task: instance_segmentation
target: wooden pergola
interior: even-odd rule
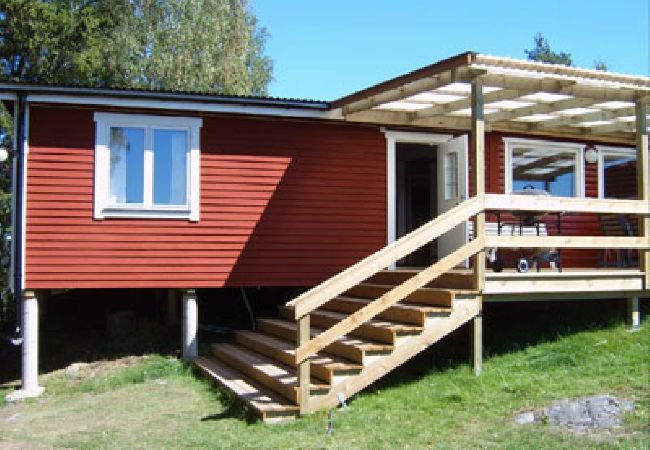
[[[472,175],[475,197],[485,193],[485,131],[491,131],[557,137],[637,146],[637,180],[639,200],[650,201],[648,145],[648,105],[650,101],[650,78],[491,56],[468,52],[414,71],[340,99],[333,104],[346,121],[400,127],[471,131]],[[479,253],[475,258],[476,288],[483,289],[485,257]],[[644,252],[640,269],[646,273],[646,286],[650,286],[650,252]],[[650,216],[641,220],[640,235],[650,240]],[[476,234],[485,233],[485,217],[482,212],[476,216]]]

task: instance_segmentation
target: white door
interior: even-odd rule
[[[442,214],[468,198],[468,163],[467,159],[468,149],[468,136],[464,135],[452,139],[438,146],[437,155],[438,178],[437,182],[438,200],[438,215]],[[464,222],[438,238],[438,258],[442,258],[468,242],[468,231],[467,222]]]

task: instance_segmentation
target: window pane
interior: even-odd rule
[[[520,191],[526,187],[531,187],[545,191],[555,196],[574,197],[576,194],[575,190],[576,180],[576,154],[572,152],[548,149],[524,148],[513,148],[512,155],[512,192]]]
[[[630,198],[635,198],[637,194],[636,177],[636,155],[605,154],[603,158],[604,194],[605,198],[617,198],[621,199]]]
[[[121,204],[130,203],[139,204],[143,203],[144,190],[143,186],[144,164],[144,128],[110,127],[110,203],[115,204]]]
[[[153,203],[161,205],[183,205],[187,204],[186,187],[187,165],[187,132],[180,130],[154,130],[153,141],[154,162],[153,173]]]
[[[445,188],[445,200],[449,200],[458,197],[458,154],[455,152],[445,153],[445,180],[444,184]]]

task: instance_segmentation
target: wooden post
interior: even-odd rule
[[[308,356],[307,358],[299,363],[298,368],[299,404],[301,416],[309,413],[310,387],[310,360]],[[298,319],[297,340],[297,346],[299,347],[306,344],[310,339],[310,316],[308,314]]]
[[[640,305],[639,296],[633,296],[627,299],[627,318],[628,326],[632,329],[636,329],[640,328],[641,321],[640,312]]]
[[[479,196],[485,194],[485,148],[484,115],[483,82],[479,76],[472,80],[471,87],[471,128],[472,182],[474,189],[474,195]],[[480,251],[473,257],[474,277],[474,285],[477,290],[483,291],[485,282],[485,251]],[[475,216],[474,239],[484,237],[485,233],[485,213],[480,213]]]
[[[650,165],[648,145],[648,138],[647,105],[638,100],[636,103],[636,135],[637,157],[637,185],[638,199],[646,202],[650,201]],[[650,251],[639,250],[639,262],[641,271],[645,273],[644,282],[644,286],[646,290],[650,290]],[[639,235],[645,237],[646,241],[650,241],[650,217],[640,217]]]
[[[479,312],[479,314],[473,318],[472,322],[471,339],[471,362],[473,370],[476,376],[480,375],[482,371],[482,312]]]

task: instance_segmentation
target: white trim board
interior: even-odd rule
[[[329,111],[303,109],[299,108],[219,104],[185,101],[177,101],[142,99],[128,99],[108,97],[51,95],[39,94],[31,94],[26,97],[27,102],[105,106],[132,108],[157,109],[176,111],[183,111],[238,114],[270,116],[343,120],[341,109],[337,109]]]

